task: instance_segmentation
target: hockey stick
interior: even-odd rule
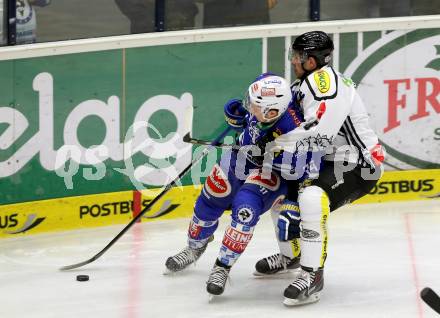
[[[421,291],[420,295],[424,302],[440,315],[440,298],[431,288],[427,287],[426,287]]]
[[[190,135],[190,133],[188,133],[183,137],[183,141],[187,143],[202,145],[212,145],[212,142],[210,141],[203,140],[192,138]],[[242,146],[231,144],[218,143],[214,145],[215,147],[226,148],[230,148],[235,150],[239,150],[243,147]]]
[[[212,148],[212,147],[219,143],[219,141],[225,137],[231,128],[229,125],[209,146],[211,146],[204,149],[202,153],[187,166],[175,179],[165,186],[165,188],[147,205],[143,208],[141,212],[132,219],[111,241],[99,252],[91,258],[87,260],[74,264],[61,267],[60,270],[64,271],[73,269],[78,268],[91,263],[103,255],[108,249],[138,221],[145,213],[147,211],[162,197],[192,168],[192,166],[196,164],[206,156]]]

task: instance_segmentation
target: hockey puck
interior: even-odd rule
[[[87,281],[89,280],[89,276],[87,275],[77,275],[76,278],[77,281],[82,281],[80,282]]]

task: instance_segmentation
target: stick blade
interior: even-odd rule
[[[69,270],[78,268],[88,264],[92,261],[90,260],[86,260],[88,261],[85,261],[78,263],[61,267],[61,268],[58,269],[61,271],[67,271]]]
[[[435,311],[439,314],[440,314],[440,298],[431,288],[427,287],[426,287],[420,292],[420,296],[424,302],[428,305]]]

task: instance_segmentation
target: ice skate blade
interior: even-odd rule
[[[173,276],[174,275],[182,272],[188,268],[192,266],[196,267],[197,265],[197,263],[195,262],[193,263],[188,265],[188,266],[178,270],[172,270],[167,267],[165,267],[165,269],[163,273],[163,275],[169,275]]]
[[[288,298],[286,296],[284,299],[283,304],[287,306],[299,306],[308,304],[316,302],[320,300],[321,293],[319,291],[318,293],[314,293],[314,294],[306,298],[301,300]]]
[[[296,276],[299,274],[300,270],[300,268],[296,268],[298,269],[293,269],[283,270],[273,274],[265,274],[255,271],[253,273],[254,278],[261,279],[271,279],[269,278],[275,279],[280,278],[278,279],[289,277]]]
[[[162,274],[168,276],[173,274],[173,272],[172,272],[168,269],[166,267]]]
[[[174,276],[177,272],[171,270],[167,268],[165,268],[164,272],[163,270],[163,275],[170,276]]]
[[[208,292],[208,303],[212,303],[215,299],[216,295],[210,294]]]

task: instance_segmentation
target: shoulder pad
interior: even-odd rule
[[[315,71],[307,76],[307,77],[304,81],[310,91],[313,95],[315,100],[319,100],[332,99],[337,96],[338,88],[338,84],[337,75],[335,71],[330,67],[327,66]]]

